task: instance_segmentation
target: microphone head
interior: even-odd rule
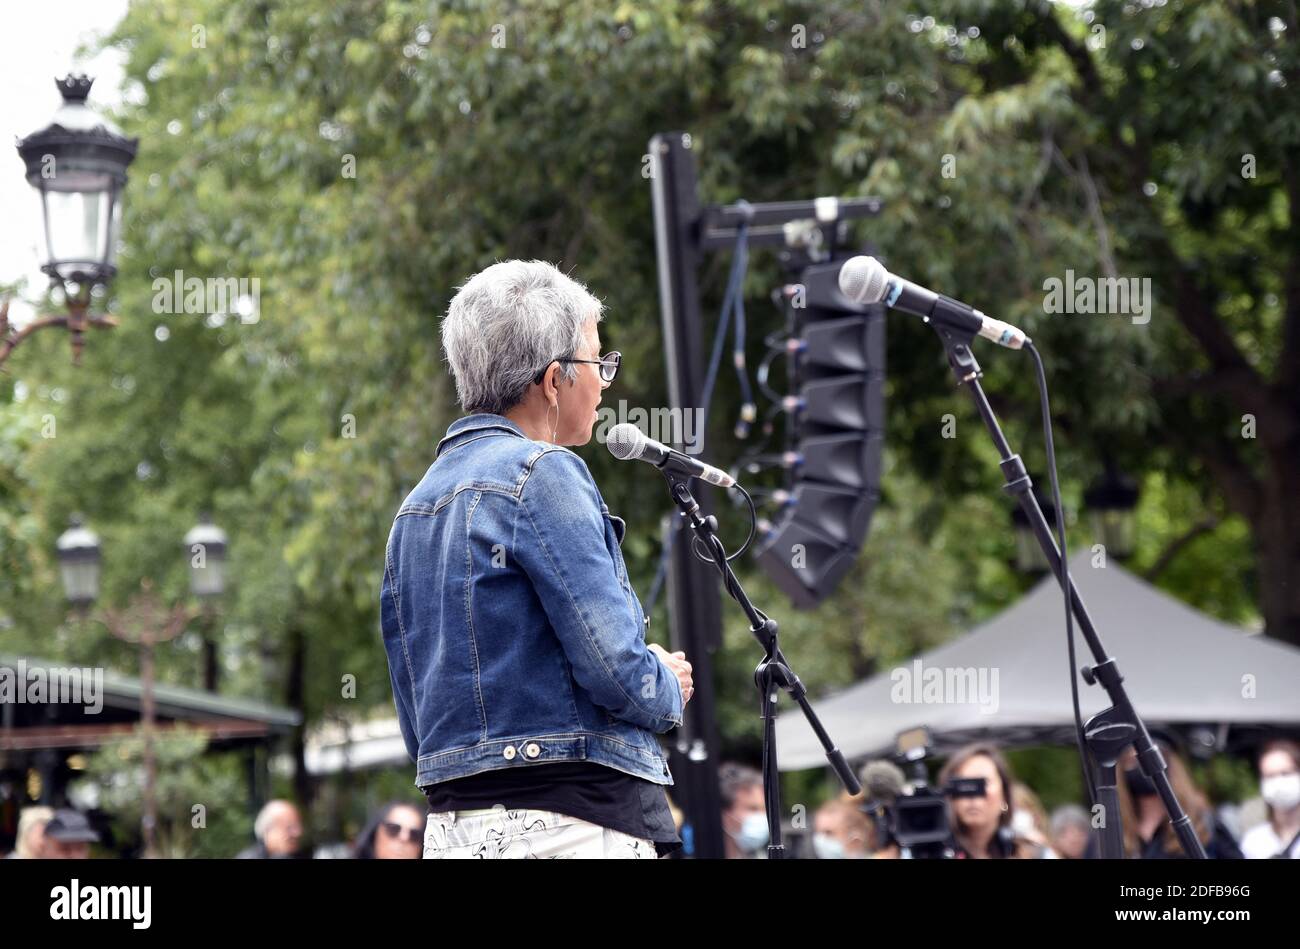
[[[852,258],[842,265],[838,279],[839,290],[852,302],[858,304],[877,304],[885,298],[890,274],[875,257],[860,255]]]
[[[903,771],[891,761],[881,759],[868,762],[861,770],[860,781],[864,788],[866,800],[891,806],[899,796],[904,796],[906,785],[906,777]]]
[[[607,432],[606,445],[611,454],[619,460],[634,460],[640,457],[645,447],[646,437],[634,424],[625,422],[615,425]]]

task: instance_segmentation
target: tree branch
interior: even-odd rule
[[[1107,277],[1116,278],[1118,274],[1111,248],[1109,231],[1101,205],[1099,192],[1088,165],[1086,155],[1080,153],[1080,166],[1077,170],[1066,159],[1064,154],[1053,145],[1053,159],[1059,168],[1068,176],[1078,181],[1085,197],[1089,215],[1097,235],[1099,260],[1103,271]]]
[[[1094,98],[1104,98],[1102,80],[1092,57],[1085,44],[1078,43],[1063,27],[1057,17],[1054,3],[1044,1],[1039,3],[1037,11],[1040,24],[1046,37],[1060,48],[1070,60],[1087,94]]]
[[[1196,523],[1183,534],[1169,543],[1150,568],[1143,573],[1143,578],[1149,582],[1154,583],[1176,557],[1180,553],[1195,540],[1217,528],[1222,521],[1217,515],[1208,515]]]

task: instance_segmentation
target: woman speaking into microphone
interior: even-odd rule
[[[656,736],[678,725],[693,691],[690,662],[644,641],[644,616],[621,555],[623,520],[611,515],[586,465],[569,447],[590,442],[600,397],[618,373],[619,353],[600,354],[601,303],[580,284],[546,262],[513,260],[495,264],[469,279],[453,298],[442,324],[442,343],[465,415],[449,427],[426,474],[398,509],[387,545],[381,596],[381,624],[401,733],[429,803],[424,858],[656,857],[680,846],[663,787],[673,782]]]

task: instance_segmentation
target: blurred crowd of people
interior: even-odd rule
[[[944,855],[959,859],[1086,859],[1099,857],[1095,820],[1100,820],[1079,804],[1064,804],[1048,815],[1032,788],[1016,780],[1004,756],[994,744],[971,744],[955,752],[940,770],[935,787],[945,796],[949,837],[942,848]],[[1215,807],[1194,780],[1181,754],[1165,741],[1156,741],[1167,763],[1171,785],[1210,859],[1300,858],[1300,744],[1282,739],[1264,743],[1255,758],[1261,796],[1240,806]],[[858,795],[842,794],[816,809],[809,835],[792,826],[792,837],[808,840],[796,855],[823,859],[846,858],[894,859],[901,856],[899,842],[892,837],[893,798],[866,790]],[[1130,748],[1119,762],[1121,779],[1117,783],[1125,856],[1134,859],[1180,858],[1183,854],[1153,783],[1139,770],[1135,754]],[[762,777],[755,769],[729,765],[723,769],[724,828],[728,837],[728,858],[763,857],[767,839]],[[879,789],[882,782],[869,780],[865,772],[895,771],[895,788],[903,795],[903,773],[890,762],[874,762],[864,769],[863,787]]]
[[[8,859],[84,859],[90,856],[90,844],[98,842],[99,836],[82,812],[69,808],[53,808],[46,806],[32,806],[24,809],[19,816],[14,851],[4,856]]]
[[[418,859],[422,856],[425,819],[424,807],[394,800],[374,813],[361,833],[351,845],[320,848],[313,852],[305,848],[304,824],[299,809],[291,801],[276,799],[261,808],[254,822],[254,843],[233,856],[239,859],[296,859],[316,857],[371,859]],[[31,806],[21,811],[13,850],[5,859],[85,859],[91,856],[91,844],[100,843],[101,837],[84,814],[74,809]]]
[[[1008,858],[1088,859],[1098,857],[1093,815],[1078,804],[1064,804],[1048,815],[1032,788],[1016,780],[1002,752],[994,744],[969,744],[947,759],[934,785],[945,797],[948,832],[943,854],[959,859]],[[1260,797],[1240,807],[1215,808],[1193,779],[1182,755],[1166,742],[1158,741],[1174,790],[1211,859],[1300,858],[1300,743],[1282,739],[1263,744],[1256,757]],[[810,822],[787,819],[787,851],[798,857],[822,859],[895,859],[903,855],[892,833],[893,800],[882,800],[880,774],[891,775],[897,794],[905,796],[903,773],[889,762],[873,762],[864,769],[863,794],[843,794],[817,807]],[[274,799],[262,808],[254,821],[254,843],[234,856],[243,859],[278,859],[320,856],[366,859],[421,859],[423,849],[425,808],[397,800],[377,809],[353,844],[305,852],[303,818],[293,802]],[[1177,858],[1183,855],[1152,782],[1141,773],[1131,748],[1122,760],[1118,792],[1126,857],[1145,859]],[[762,774],[747,765],[728,763],[719,772],[727,859],[764,858],[769,840]],[[100,836],[83,813],[74,809],[33,806],[21,811],[12,859],[85,859]],[[672,811],[685,840],[691,836],[679,810]]]

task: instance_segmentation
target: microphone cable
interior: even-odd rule
[[[744,346],[743,283],[748,261],[748,231],[753,208],[743,198],[737,205],[747,212],[738,223],[730,272],[704,383],[701,390],[702,416],[699,444],[702,451],[707,440],[707,419],[721,359],[722,348],[734,309],[739,308],[735,346],[739,351],[739,359],[733,354],[742,393],[742,417],[737,423],[738,432],[745,423],[744,406],[748,405],[753,413],[752,397],[744,371]],[[676,532],[670,519],[664,538],[660,559],[652,585],[643,604],[643,610],[647,623],[666,581],[668,565]],[[750,540],[755,530],[751,527]],[[698,556],[698,551],[693,548],[692,552]],[[745,549],[750,545],[747,539]]]
[[[1069,572],[1064,509],[1061,499],[1046,376],[1042,357],[1032,341],[1027,340],[1022,348],[1031,354],[1035,367],[1035,378],[1038,389],[1049,477],[1052,491],[1061,569],[1061,583],[1064,595],[1066,629],[1071,691],[1076,741],[1080,757],[1080,765],[1084,788],[1088,796],[1090,808],[1095,805],[1096,793],[1085,744],[1078,688],[1078,672],[1073,625],[1073,598]]]

